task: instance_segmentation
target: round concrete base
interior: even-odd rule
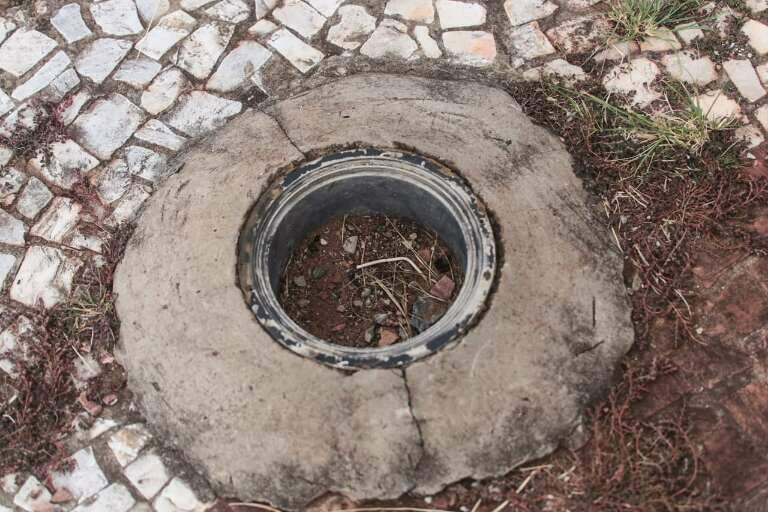
[[[201,466],[221,493],[296,509],[330,489],[357,498],[392,498],[406,492],[433,493],[455,480],[504,474],[521,463],[545,455],[578,431],[586,405],[605,391],[617,363],[632,344],[633,335],[620,271],[621,261],[606,240],[559,140],[528,120],[507,93],[481,85],[379,75],[360,75],[346,78],[276,104],[261,112],[249,111],[186,154],[184,170],[170,178],[150,200],[114,279],[122,328],[122,360],[150,420]],[[238,235],[251,206],[279,171],[333,148],[356,146],[407,149],[437,159],[462,174],[494,215],[499,233],[499,282],[481,321],[453,348],[399,370],[366,370],[347,374],[303,358],[281,347],[261,328],[243,299],[236,277]]]

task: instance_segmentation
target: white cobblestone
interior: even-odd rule
[[[140,424],[132,424],[121,429],[111,436],[108,441],[108,445],[120,466],[125,467],[136,459],[141,451],[152,437],[144,425]]]
[[[136,5],[140,18],[148,25],[152,25],[168,12],[170,8],[170,4],[169,0],[136,0]]]
[[[220,22],[211,22],[200,27],[182,42],[179,51],[177,65],[198,79],[203,80],[209,76],[220,56],[225,50],[234,31],[234,26]]]
[[[13,198],[18,191],[19,191],[26,181],[26,175],[13,167],[4,167],[0,169],[0,202],[4,202],[9,198]]]
[[[82,108],[91,98],[90,92],[85,89],[81,89],[70,97],[71,99],[65,104],[59,105],[58,110],[60,119],[61,119],[64,125],[68,125],[72,123],[79,114]]]
[[[12,96],[16,101],[22,101],[40,91],[46,87],[63,72],[72,63],[65,52],[59,51],[34,74],[25,82],[19,86],[13,91]]]
[[[142,89],[147,86],[160,71],[162,67],[161,64],[149,58],[140,56],[135,58],[130,58],[124,61],[113,77],[114,80],[124,82],[137,89]]]
[[[24,246],[25,242],[25,235],[27,230],[23,222],[5,211],[5,210],[0,209],[0,242],[10,245],[19,246]]]
[[[73,124],[78,142],[84,147],[98,157],[104,160],[108,159],[114,151],[124,144],[146,118],[144,112],[120,94],[112,94],[93,103],[89,109],[78,117]]]
[[[53,142],[50,146],[50,158],[46,158],[44,154],[39,154],[29,162],[30,168],[52,183],[64,189],[71,189],[74,184],[81,180],[84,174],[97,166],[100,162],[71,139],[67,139],[61,142]]]
[[[107,225],[114,226],[118,226],[123,224],[132,220],[146,199],[150,196],[150,192],[144,187],[138,184],[132,184],[121,198],[110,216],[106,221]]]
[[[355,5],[345,5],[338,10],[340,21],[329,29],[327,39],[330,43],[347,50],[353,50],[359,47],[362,43],[366,36],[373,32],[376,27],[376,18],[370,15],[363,6]]]
[[[738,119],[742,117],[742,112],[738,102],[730,98],[720,90],[713,90],[700,95],[695,98],[695,102],[708,118],[714,120],[725,118],[731,118]]]
[[[682,46],[675,36],[674,32],[668,28],[662,27],[653,31],[649,37],[647,37],[640,41],[639,45],[642,52],[664,52],[677,50],[681,48]]]
[[[645,58],[637,58],[628,63],[618,65],[613,68],[605,75],[603,83],[607,91],[631,96],[633,103],[639,106],[646,106],[661,97],[660,93],[651,87],[659,71],[655,63]]]
[[[388,0],[385,9],[385,15],[392,16],[397,16],[409,21],[430,24],[434,21],[434,12],[433,0]]]
[[[130,184],[130,175],[126,161],[121,158],[112,161],[101,169],[93,178],[97,193],[102,201],[107,204],[114,202],[123,196]]]
[[[56,41],[42,33],[35,30],[29,30],[20,28],[11,34],[11,35],[0,47],[0,69],[7,71],[16,77],[20,77],[33,67],[52,51],[57,45]]]
[[[33,361],[34,357],[31,351],[31,345],[37,343],[37,339],[34,333],[34,326],[31,320],[25,316],[20,315],[4,330],[0,334],[0,369],[13,379],[19,378],[19,362],[28,363]]]
[[[88,44],[75,59],[75,67],[80,75],[84,76],[99,84],[105,80],[129,52],[132,46],[131,42],[123,39],[105,38],[100,38]]]
[[[39,512],[45,507],[50,505],[51,494],[34,476],[30,476],[25,482],[14,498],[14,504],[27,512]]]
[[[209,91],[230,92],[240,89],[245,89],[260,81],[261,68],[265,65],[271,56],[271,52],[260,44],[253,41],[242,41],[229,53],[224,57],[216,71],[207,82],[206,87]]]
[[[267,19],[262,19],[257,22],[251,26],[248,30],[248,34],[252,36],[258,37],[262,37],[270,34],[277,30],[278,27],[279,26]]]
[[[443,43],[449,56],[457,62],[461,64],[480,67],[492,65],[495,60],[497,51],[494,36],[490,32],[478,31],[451,31],[443,33]]]
[[[752,13],[759,13],[765,11],[768,7],[768,0],[745,0],[745,3]]]
[[[325,17],[313,8],[301,0],[286,0],[281,6],[273,10],[272,15],[278,22],[294,31],[305,38],[309,39],[321,30],[326,20]]]
[[[548,0],[505,0],[504,5],[505,10],[512,26],[517,26],[525,24],[532,21],[536,21],[546,17],[554,13],[559,8],[556,4]]]
[[[255,19],[259,20],[268,14],[276,7],[280,0],[254,0],[254,9]]]
[[[611,30],[611,26],[604,17],[600,16],[587,15],[571,19],[553,27],[545,32],[553,44],[567,54],[588,52],[594,49],[604,40]]]
[[[441,29],[445,30],[454,28],[473,27],[483,25],[486,21],[486,9],[481,4],[454,0],[436,0],[436,8]]]
[[[268,41],[269,46],[280,54],[302,73],[306,73],[316,66],[324,57],[323,53],[302,41],[302,40],[286,29],[279,29],[271,35]]]
[[[414,36],[421,49],[421,50],[425,57],[432,59],[440,58],[443,54],[437,42],[431,37],[428,26],[418,25],[414,29]]]
[[[136,138],[152,144],[166,148],[173,151],[179,151],[187,140],[185,138],[175,134],[174,132],[159,120],[151,119],[134,134]]]
[[[556,59],[547,63],[540,67],[529,70],[524,73],[524,77],[529,80],[539,80],[543,78],[556,77],[562,79],[566,84],[571,85],[588,77],[581,67],[569,63],[563,59]]]
[[[524,59],[532,59],[548,55],[554,53],[555,49],[540,28],[536,21],[511,29],[508,35],[511,47],[518,56]]]
[[[746,125],[735,130],[734,135],[738,138],[745,141],[749,150],[761,144],[765,141],[765,137],[759,128],[753,125]]]
[[[192,91],[183,95],[172,111],[166,115],[165,122],[177,130],[190,136],[200,136],[223,125],[228,119],[240,112],[242,105],[238,102],[218,97],[202,91]]]
[[[152,499],[169,480],[169,476],[164,464],[158,455],[154,452],[150,452],[137,459],[125,468],[125,475],[138,491],[147,499]]]
[[[139,146],[130,146],[125,149],[125,159],[127,163],[129,172],[134,175],[138,176],[149,181],[155,182],[167,175],[168,171],[167,158],[164,156],[146,148]]]
[[[398,21],[391,19],[385,19],[379,25],[369,38],[360,49],[360,53],[371,58],[396,58],[407,59],[418,49],[418,45],[407,33],[408,29],[406,25]]]
[[[747,36],[750,45],[758,54],[763,55],[768,54],[768,26],[756,20],[748,20],[742,27],[741,31]]]
[[[37,236],[53,242],[61,243],[64,239],[72,230],[78,222],[82,206],[69,198],[61,197],[56,197],[37,223],[30,230],[31,235]]]
[[[124,36],[142,33],[143,29],[136,7],[133,0],[105,0],[100,2],[92,4],[90,8],[91,13],[96,23],[100,26],[104,33],[117,36]]]
[[[75,508],[72,512],[127,512],[135,505],[135,500],[128,489],[124,486],[118,483],[114,483],[100,492],[91,500]]]
[[[146,90],[141,94],[141,106],[148,112],[152,114],[158,114],[169,108],[176,100],[183,89],[187,85],[188,81],[182,72],[176,68],[169,68],[157,76]]]
[[[14,106],[14,103],[10,97],[0,88],[0,117],[15,107]]]
[[[92,31],[88,27],[83,20],[80,5],[73,2],[62,7],[51,19],[51,23],[67,42],[71,44],[92,35]]]
[[[159,60],[172,48],[180,41],[188,36],[197,23],[193,17],[182,11],[174,11],[160,19],[156,26],[151,29],[136,45],[136,49],[140,52],[154,59]]]
[[[65,488],[79,502],[83,501],[107,486],[108,482],[104,474],[95,458],[92,447],[86,447],[74,453],[70,459],[73,463],[70,471],[55,471],[51,472],[51,482],[56,489]]]
[[[763,105],[755,111],[755,116],[758,121],[762,126],[764,130],[768,131],[768,105]]]
[[[14,268],[17,262],[17,258],[12,254],[0,252],[0,290],[4,290],[4,284]]]
[[[766,92],[761,83],[757,73],[749,60],[729,60],[723,63],[723,67],[729,77],[738,90],[741,95],[751,103],[753,103],[766,95]]]
[[[327,18],[332,16],[343,2],[345,0],[306,0],[311,6]]]
[[[210,16],[219,20],[231,23],[239,23],[247,20],[250,14],[250,9],[248,5],[241,0],[222,0],[205,10],[205,13]]]
[[[42,91],[39,96],[40,99],[53,103],[60,103],[68,93],[80,84],[80,79],[77,73],[72,68],[68,68],[58,76],[46,87]]]
[[[714,64],[708,56],[697,57],[691,52],[687,51],[677,52],[663,56],[662,61],[668,72],[672,77],[679,81],[695,84],[699,86],[706,85],[719,78]]]
[[[180,478],[177,477],[172,479],[154,501],[154,505],[156,512],[202,512],[208,509],[210,505],[200,501],[188,484]]]
[[[705,34],[699,25],[695,23],[684,23],[686,24],[678,25],[674,30],[678,37],[687,45],[689,45],[696,39],[704,38]]]
[[[12,21],[4,17],[0,17],[0,44],[16,29],[16,24]]]
[[[10,298],[33,308],[40,302],[44,307],[49,308],[66,299],[70,292],[74,274],[81,265],[81,260],[67,256],[60,250],[52,247],[32,246],[28,248],[10,291]]]
[[[17,211],[25,217],[32,220],[42,209],[46,207],[53,197],[52,192],[48,189],[44,183],[35,177],[31,177],[22,192],[16,205]]]

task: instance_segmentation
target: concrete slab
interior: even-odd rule
[[[558,139],[530,122],[505,92],[477,84],[371,74],[348,77],[239,118],[184,156],[184,170],[167,180],[150,200],[115,278],[123,342],[121,358],[151,420],[206,471],[220,492],[296,510],[329,489],[357,498],[392,498],[408,490],[429,494],[456,480],[502,474],[567,442],[581,423],[585,406],[604,391],[618,362],[634,339],[620,272],[621,260],[612,250],[588,206],[588,198],[571,169],[570,159]],[[482,321],[455,347],[403,370],[367,370],[345,375],[284,350],[262,330],[246,306],[235,280],[235,250],[240,228],[251,205],[274,174],[311,154],[356,144],[389,148],[404,147],[439,160],[462,173],[493,213],[499,229],[502,262],[498,286]]]

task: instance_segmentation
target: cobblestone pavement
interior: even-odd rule
[[[712,3],[713,27],[667,29],[644,41],[599,47],[609,26],[604,13],[605,5],[595,0],[517,0],[478,2],[447,0],[202,0],[112,0],[72,2],[39,0],[31,4],[4,7],[0,23],[0,134],[12,141],[19,130],[56,130],[61,136],[51,143],[49,154],[36,154],[20,146],[0,146],[0,319],[0,369],[14,379],[16,359],[26,357],[36,307],[50,308],[68,299],[76,273],[89,261],[98,263],[115,230],[131,221],[159,182],[177,169],[172,157],[189,142],[220,127],[246,109],[311,86],[314,82],[360,70],[378,70],[491,80],[521,77],[533,81],[553,74],[575,84],[587,77],[583,55],[590,52],[605,70],[604,87],[643,108],[661,97],[658,81],[668,76],[691,84],[710,116],[734,115],[744,122],[740,132],[754,148],[763,141],[768,125],[768,0],[747,0],[743,11]],[[0,511],[194,511],[207,509],[216,499],[203,480],[145,426],[133,404],[121,397],[115,405],[82,413],[66,445],[72,454],[72,471],[38,475],[19,474],[5,477],[0,484]],[[764,261],[751,261],[728,269],[713,286],[711,309],[721,315],[745,315],[739,343],[765,338],[765,304],[767,289],[754,281],[766,275]],[[717,416],[708,447],[727,445],[734,431],[752,442],[768,437],[765,424],[745,421],[765,411],[766,375],[742,383]],[[104,362],[85,355],[77,379],[85,380],[98,375]],[[721,323],[702,328],[724,338],[734,318],[723,318]],[[765,484],[750,480],[749,492]],[[727,294],[739,292],[744,304]],[[0,396],[13,401],[13,392]]]

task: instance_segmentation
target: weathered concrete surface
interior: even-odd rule
[[[266,109],[279,125],[263,114],[247,114],[186,157],[186,167],[153,197],[117,274],[118,307],[123,323],[124,357],[134,389],[140,389],[150,418],[167,430],[189,455],[201,463],[220,487],[246,499],[259,499],[295,509],[327,488],[358,497],[394,496],[409,488],[428,494],[457,479],[501,474],[526,461],[549,452],[579,427],[585,405],[603,392],[617,363],[634,339],[620,273],[621,262],[601,234],[562,144],[544,130],[533,125],[506,93],[480,85],[378,75],[358,75],[329,84]],[[404,379],[395,371],[365,371],[349,376],[319,366],[280,348],[256,325],[235,284],[235,249],[238,232],[247,210],[274,169],[308,154],[355,143],[383,147],[407,147],[445,162],[462,172],[495,215],[501,233],[503,261],[498,287],[484,318],[457,347],[407,368]]]

